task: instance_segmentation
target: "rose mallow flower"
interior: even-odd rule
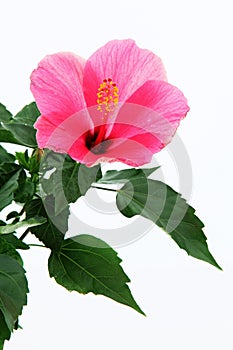
[[[139,166],[149,163],[154,153],[158,152],[170,142],[181,120],[187,113],[189,109],[186,98],[180,90],[167,82],[164,68],[160,58],[150,51],[138,47],[133,40],[112,40],[99,49],[87,60],[71,53],[59,53],[47,56],[39,63],[38,68],[34,70],[31,76],[31,89],[41,114],[35,125],[37,132],[37,140],[39,148],[47,148],[59,152],[68,154],[75,160],[90,166],[103,162],[110,162],[119,161],[132,166]]]

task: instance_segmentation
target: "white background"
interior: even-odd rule
[[[231,1],[186,0],[132,1],[121,0],[75,1],[12,1],[0,1],[0,100],[13,112],[17,112],[21,107],[33,100],[29,87],[29,77],[31,72],[46,54],[61,51],[72,51],[86,58],[99,47],[111,39],[134,38],[140,47],[147,48],[158,54],[163,60],[171,83],[178,86],[187,96],[191,110],[179,129],[179,134],[191,159],[193,174],[193,182],[191,202],[206,225],[205,231],[210,249],[224,271],[221,272],[205,263],[189,257],[159,228],[155,228],[135,243],[117,249],[123,261],[123,266],[132,281],[130,285],[133,295],[146,314],[146,318],[132,310],[101,296],[83,296],[76,293],[70,293],[49,279],[46,264],[48,252],[39,247],[23,253],[31,292],[20,322],[24,329],[16,332],[5,346],[6,350],[75,349],[114,349],[203,350],[214,349],[233,350],[233,259],[232,202],[232,91],[233,72],[232,35],[233,31]],[[169,171],[174,160],[164,151],[158,156],[168,183],[177,189],[175,179]]]

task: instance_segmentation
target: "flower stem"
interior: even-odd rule
[[[24,205],[19,213],[19,216],[22,216],[25,210],[25,208],[26,202],[25,205]]]
[[[108,191],[118,192],[118,190],[107,188],[105,188],[97,186],[91,186],[91,188],[94,188]]]
[[[19,239],[22,240],[26,237],[30,230],[29,231],[29,227],[22,235]]]

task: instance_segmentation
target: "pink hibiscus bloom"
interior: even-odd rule
[[[105,161],[110,162],[119,161],[132,166],[140,166],[149,162],[153,154],[159,151],[170,142],[181,120],[187,113],[189,109],[186,99],[180,90],[166,82],[166,75],[161,59],[148,50],[138,48],[133,40],[115,40],[108,43],[97,51],[86,61],[82,58],[71,53],[59,53],[47,56],[40,62],[38,68],[31,74],[31,89],[41,114],[35,125],[37,132],[37,141],[40,148],[48,148],[55,151],[69,154],[73,159],[90,166]]]

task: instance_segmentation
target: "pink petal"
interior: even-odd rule
[[[108,128],[108,134],[105,136],[112,138],[121,137],[130,138],[138,136],[136,135],[151,134],[156,140],[160,140],[158,145],[157,142],[151,144],[150,149],[156,152],[170,142],[178,126],[180,121],[187,113],[189,109],[186,99],[181,91],[175,87],[163,81],[148,81],[133,94],[121,108],[117,116],[112,123],[111,127]],[[146,137],[144,142],[147,142]]]
[[[34,70],[31,76],[31,90],[34,96],[39,109],[42,115],[49,115],[52,113],[56,113],[65,118],[77,112],[86,106],[83,94],[83,73],[85,62],[85,60],[80,57],[70,53],[59,53],[47,56],[39,63],[38,68]]]
[[[169,122],[177,127],[179,124],[180,120],[184,118],[189,110],[187,100],[181,91],[176,87],[168,83],[161,81],[152,80],[148,81],[133,94],[126,102],[139,105],[149,108],[154,111],[159,115],[164,118],[166,118]],[[140,118],[140,115],[137,116]],[[137,122],[140,123],[140,121]]]
[[[87,150],[80,155],[80,145],[74,143],[68,153],[73,158],[89,166],[105,161],[109,162],[120,161],[132,166],[140,166],[147,163],[151,160],[153,154],[159,151],[172,140],[181,118],[183,118],[189,109],[185,98],[181,92],[176,88],[164,82],[158,81],[150,81],[146,83],[129,99],[130,103],[125,103],[120,109],[117,116],[109,117],[104,123],[95,106],[88,109],[96,128],[100,126],[101,130],[106,129],[102,144],[95,145],[97,149]],[[134,101],[138,103],[131,103]]]
[[[40,148],[48,148],[58,152],[67,153],[74,159],[89,166],[102,162],[108,162],[119,161],[132,166],[139,166],[149,162],[154,152],[159,150],[164,146],[151,132],[147,132],[141,128],[133,125],[119,124],[114,124],[111,135],[105,138],[105,130],[107,132],[112,120],[103,121],[103,120],[94,106],[75,114],[63,121],[56,116],[40,117],[34,126],[37,128],[37,137]],[[100,138],[100,142],[90,148],[88,144],[88,137],[93,137],[95,132],[103,133],[103,137]],[[136,106],[136,113],[138,113],[138,106]],[[133,106],[129,104],[130,108]]]
[[[92,166],[97,164],[101,162],[122,162],[128,165],[133,166],[139,166],[144,164],[149,163],[153,155],[153,152],[138,140],[122,139],[114,139],[110,140],[107,140],[102,143],[104,149],[106,143],[106,150],[101,154],[95,154],[91,151],[88,150],[81,155],[79,148],[79,144],[73,144],[69,151],[69,155],[74,159],[79,161],[87,166]]]
[[[97,95],[96,97],[97,91],[104,78],[111,78],[116,84],[119,90],[119,101],[125,101],[141,86],[148,80],[152,79],[157,80],[166,80],[166,74],[160,58],[150,51],[138,47],[133,40],[113,40],[95,52],[87,61],[84,72],[84,92],[86,101],[88,106],[96,105]]]
[[[51,149],[57,152],[68,153],[73,144],[79,144],[78,151],[81,155],[81,159],[83,156],[82,154],[87,152],[85,143],[87,133],[91,133],[93,129],[92,121],[87,110],[83,110],[63,120],[63,117],[56,114],[52,114],[48,116],[40,116],[35,124],[35,128],[37,129],[37,141],[40,148],[46,148]]]

